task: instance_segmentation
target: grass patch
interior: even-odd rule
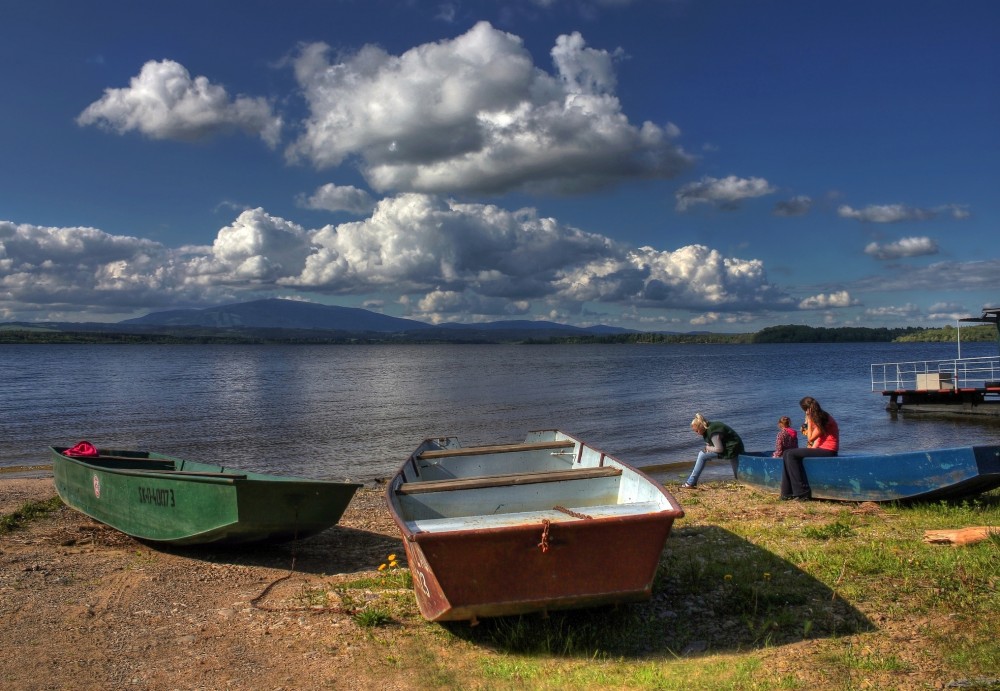
[[[839,520],[832,523],[815,527],[809,526],[803,529],[803,536],[819,540],[839,539],[853,536],[854,532],[850,525]]]
[[[683,505],[688,515],[676,525],[662,559],[649,603],[482,620],[475,628],[458,622],[442,625],[457,639],[492,652],[479,671],[502,687],[558,688],[567,687],[667,689],[728,688],[750,689],[850,687],[864,678],[876,687],[895,687],[898,674],[920,675],[919,660],[937,660],[931,667],[945,680],[989,676],[1000,656],[990,632],[1000,625],[1000,572],[997,567],[1000,545],[995,539],[959,548],[923,543],[923,530],[972,525],[1000,525],[1000,491],[962,502],[907,506],[839,504],[834,502],[784,503],[734,484],[716,486]]]
[[[327,608],[340,610],[350,616],[355,623],[364,628],[374,628],[388,625],[396,621],[396,617],[410,617],[415,609],[412,593],[412,578],[409,571],[401,567],[394,555],[389,555],[387,562],[382,564],[374,575],[366,575],[345,581],[303,589],[297,599],[306,607],[313,609]]]
[[[63,506],[63,502],[57,495],[47,500],[28,502],[12,513],[0,516],[0,535],[7,534],[22,527],[26,523],[32,520],[43,517]]]
[[[387,625],[393,621],[391,614],[386,609],[376,606],[366,606],[361,609],[352,615],[353,620],[360,626],[370,628]]]
[[[676,524],[662,556],[649,602],[481,620],[476,627],[464,622],[426,623],[417,613],[408,571],[396,567],[331,585],[328,590],[355,609],[358,626],[397,625],[378,636],[394,636],[392,654],[401,668],[418,669],[425,688],[562,689],[566,688],[688,690],[728,688],[748,691],[778,689],[899,688],[901,674],[916,688],[942,688],[955,681],[996,678],[1000,655],[994,632],[1000,624],[1000,539],[959,547],[923,543],[923,531],[976,525],[1000,525],[1000,491],[962,502],[907,506],[784,502],[735,484],[711,484],[684,506],[687,516]]]

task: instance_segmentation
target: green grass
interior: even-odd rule
[[[819,502],[787,508],[775,500],[734,485],[723,485],[684,504],[688,517],[677,524],[663,555],[650,603],[483,620],[475,627],[457,623],[443,625],[456,639],[488,653],[480,662],[480,674],[503,688],[753,689],[856,688],[862,679],[878,687],[895,688],[897,675],[919,673],[915,660],[930,656],[949,666],[951,679],[990,677],[1000,658],[994,632],[1000,624],[1000,539],[959,547],[926,544],[921,540],[925,530],[974,525],[1000,525],[1000,491],[962,502],[907,506],[887,505],[872,511],[849,505]],[[811,661],[776,669],[766,661],[798,650],[807,643]],[[826,668],[825,676],[805,680],[802,670]]]
[[[425,622],[416,610],[408,572],[402,566],[335,583],[326,588],[352,609],[355,623],[371,630],[366,636],[386,648],[398,667],[416,670],[423,688],[717,690],[902,688],[940,688],[952,681],[998,678],[1000,657],[994,634],[1000,627],[1000,538],[961,547],[923,543],[924,530],[1000,524],[1000,491],[962,502],[871,507],[825,502],[792,505],[734,484],[711,485],[683,504],[687,515],[674,526],[654,580],[652,598],[644,603],[480,620],[479,624]]]
[[[377,606],[365,606],[352,615],[353,620],[360,626],[369,628],[387,625],[394,620],[388,610]]]
[[[314,609],[328,608],[341,610],[350,616],[355,623],[364,628],[369,629],[386,626],[396,621],[397,617],[412,617],[415,611],[412,599],[412,578],[408,570],[402,568],[392,559],[373,575],[364,575],[353,579],[302,589],[297,598],[304,606]]]

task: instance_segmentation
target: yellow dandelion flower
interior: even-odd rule
[[[390,568],[398,568],[399,565],[397,561],[394,560],[389,563]]]
[[[388,566],[384,563],[378,567],[379,572],[380,571],[384,571],[387,567]]]
[[[389,556],[388,554],[387,560],[391,562],[396,560],[397,558],[398,557],[394,554],[390,554]]]
[[[724,580],[729,581],[731,581],[733,578],[734,577],[730,574],[726,574],[724,577]]]

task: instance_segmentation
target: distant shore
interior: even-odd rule
[[[949,327],[941,329],[917,327],[889,328],[854,327],[816,327],[793,325],[767,327],[757,332],[737,333],[692,332],[682,333],[635,332],[613,333],[587,333],[575,327],[526,327],[522,326],[478,328],[473,325],[445,327],[428,325],[427,329],[394,332],[318,329],[311,328],[167,326],[122,326],[114,324],[32,323],[9,322],[0,324],[0,345],[6,344],[231,345],[284,345],[509,344],[552,345],[587,344],[745,344],[915,342],[956,342],[956,329]],[[962,340],[966,342],[997,342],[997,331],[991,326],[976,326],[962,329]]]

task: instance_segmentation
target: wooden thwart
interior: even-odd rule
[[[452,449],[428,450],[424,451],[418,455],[419,460],[473,455],[507,453],[538,450],[568,448],[575,446],[575,441],[563,440],[513,444],[471,447],[464,447]]]
[[[208,477],[234,480],[247,478],[247,474],[242,474],[225,472],[191,471],[176,470],[163,468],[147,468],[133,469],[128,469],[114,470],[113,472],[129,475],[140,475],[147,476],[151,474],[170,476],[203,477]]]
[[[446,479],[404,483],[397,489],[397,494],[414,494],[443,491],[474,489],[582,479],[621,476],[621,469],[613,466],[591,467],[569,470],[546,471]]]
[[[194,471],[172,470],[152,470],[151,472],[159,474],[194,476],[219,477],[233,479],[247,479],[247,474],[237,474],[226,472],[210,472]]]
[[[108,461],[123,461],[138,462],[161,461],[161,459],[151,459],[147,456],[127,456],[105,455],[101,455],[99,456],[93,456],[89,457],[85,456],[77,456],[67,457],[86,462],[91,460]]]

